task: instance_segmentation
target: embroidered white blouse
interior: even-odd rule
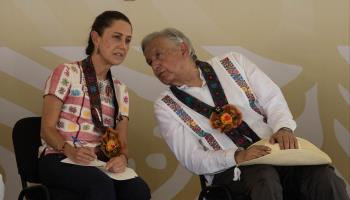
[[[169,89],[161,94],[159,99],[155,103],[155,115],[158,122],[160,133],[180,163],[193,173],[205,175],[210,184],[214,174],[220,172],[236,165],[234,154],[238,148],[226,135],[221,133],[217,130],[211,128],[209,120],[200,114],[186,106],[173,95]],[[243,119],[256,134],[261,138],[268,138],[280,128],[285,127],[295,130],[296,124],[280,89],[273,81],[258,68],[255,64],[239,53],[232,52],[224,55],[212,58],[209,62],[214,69],[219,79],[229,103],[237,106],[242,113]],[[204,79],[201,77],[203,81],[202,87],[189,87],[185,85],[178,88],[214,107],[214,103]],[[267,123],[264,122],[264,115],[267,119]]]
[[[73,63],[67,63],[57,66],[52,72],[46,82],[45,86],[44,95],[53,95],[60,99],[63,103],[58,122],[56,126],[58,131],[64,139],[66,141],[72,141],[72,137],[75,137],[79,131],[79,140],[86,144],[99,145],[101,133],[96,129],[92,121],[90,104],[90,100],[84,76],[80,62],[75,62]],[[108,127],[113,127],[118,121],[114,122],[114,113],[115,109],[113,103],[111,83],[107,80],[103,81],[98,81],[98,85],[100,94],[102,112],[101,115],[103,124]],[[119,108],[118,116],[120,115],[128,117],[129,113],[129,100],[128,91],[126,85],[114,77],[112,77],[115,90],[115,95]],[[42,140],[43,145],[39,149],[39,156],[45,148],[45,154],[53,153],[57,153],[59,152]]]

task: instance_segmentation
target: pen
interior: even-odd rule
[[[77,148],[77,144],[80,146],[78,147],[83,147],[84,146],[83,142],[80,141],[77,137],[71,136],[71,139],[72,137],[74,147]]]

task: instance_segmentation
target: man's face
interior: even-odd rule
[[[176,43],[164,37],[159,37],[152,40],[146,47],[144,51],[144,55],[147,63],[151,66],[154,73],[157,78],[163,83],[167,85],[178,85],[181,78],[182,65],[180,64],[184,57],[182,53],[179,45],[176,45]]]

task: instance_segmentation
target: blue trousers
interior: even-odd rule
[[[66,190],[76,194],[81,198],[78,199],[91,200],[134,200],[149,200],[151,197],[150,190],[147,184],[139,177],[127,180],[119,181],[112,179],[96,167],[92,167],[73,165],[59,162],[66,157],[61,154],[49,154],[45,156],[42,156],[39,160],[39,176],[43,184],[51,188],[57,188]]]

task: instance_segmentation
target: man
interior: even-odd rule
[[[228,184],[232,194],[245,194],[253,200],[312,199],[318,200],[341,199],[349,199],[346,194],[344,182],[336,176],[332,168],[328,165],[293,167],[277,167],[270,165],[256,165],[244,167],[240,167],[241,175],[234,173],[236,164],[269,154],[272,149],[263,145],[255,145],[247,149],[251,144],[263,138],[269,138],[271,143],[278,143],[281,149],[291,149],[298,148],[297,140],[293,132],[296,126],[287,104],[279,88],[253,63],[242,55],[237,53],[230,53],[213,58],[207,62],[198,61],[190,40],[182,33],[175,29],[169,28],[161,31],[152,33],[145,37],[142,42],[142,49],[147,62],[151,67],[156,77],[163,83],[170,86],[155,103],[155,114],[159,124],[161,134],[179,161],[189,170],[196,174],[205,175],[209,184]]]

